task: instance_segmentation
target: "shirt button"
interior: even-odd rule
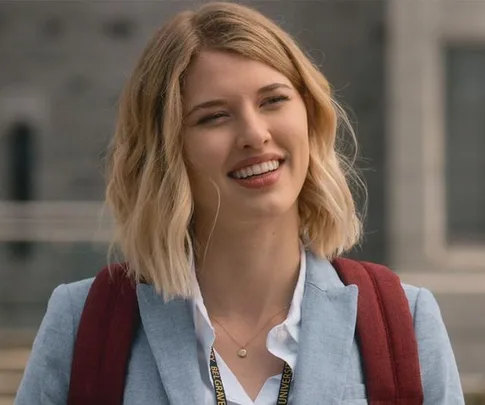
[[[288,335],[286,331],[282,330],[279,330],[277,333],[277,339],[281,342],[285,341],[286,340]]]

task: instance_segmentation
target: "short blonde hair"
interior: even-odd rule
[[[186,11],[177,15],[159,30],[148,44],[124,90],[120,101],[118,122],[108,155],[106,200],[114,215],[116,223],[116,235],[113,245],[118,247],[129,264],[128,271],[137,281],[143,280],[153,285],[165,299],[193,296],[194,276],[191,266],[194,259],[190,228],[194,207],[187,171],[184,160],[181,134],[183,122],[182,94],[184,75],[194,56],[205,49],[230,52],[265,63],[285,75],[302,95],[308,112],[310,157],[308,174],[299,197],[302,238],[315,255],[331,259],[350,249],[359,241],[361,226],[348,181],[355,178],[351,165],[336,151],[337,131],[341,123],[349,129],[355,142],[355,137],[345,114],[333,98],[329,83],[287,33],[257,11],[237,4],[215,2],[205,4],[196,11]]]

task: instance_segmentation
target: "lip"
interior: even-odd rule
[[[238,179],[234,178],[234,180],[241,186],[247,189],[251,189],[255,190],[262,189],[267,189],[271,187],[277,183],[281,175],[281,170],[284,163],[282,163],[276,170],[252,177],[242,179]]]
[[[285,159],[282,155],[274,153],[269,153],[261,155],[245,159],[237,163],[230,171],[228,175],[236,171],[253,165],[262,163],[267,162],[273,160],[283,161]]]

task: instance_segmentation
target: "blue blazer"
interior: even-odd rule
[[[293,405],[338,405],[367,405],[361,359],[355,337],[358,289],[355,285],[344,286],[329,261],[315,258],[311,253],[307,253],[307,272],[302,309],[299,355],[295,372]],[[134,340],[125,389],[124,405],[176,405],[199,404],[203,395],[203,384],[198,362],[196,338],[189,301],[178,298],[166,304],[150,285],[138,285],[137,294],[141,317],[141,324]],[[68,392],[73,346],[84,303],[93,279],[89,279],[57,287],[51,296],[46,313],[34,342],[32,352],[15,401],[15,405],[65,405]],[[464,403],[458,371],[448,336],[435,299],[428,290],[404,285],[413,319],[418,345],[425,405],[459,405]]]

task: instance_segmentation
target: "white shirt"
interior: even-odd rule
[[[301,310],[306,272],[306,262],[305,251],[302,246],[301,251],[300,268],[298,280],[294,292],[288,315],[285,321],[271,329],[267,337],[267,349],[275,356],[283,360],[294,370],[296,365],[301,319]],[[215,339],[215,333],[202,298],[200,291],[198,287],[192,306],[194,323],[198,342],[198,357],[205,394],[203,405],[215,405],[214,388],[209,366],[210,351]],[[265,383],[254,402],[250,398],[235,376],[219,354],[215,351],[216,359],[225,391],[228,405],[275,405],[278,396],[281,378],[281,374],[270,377]],[[291,404],[293,390],[290,389],[289,399]]]

